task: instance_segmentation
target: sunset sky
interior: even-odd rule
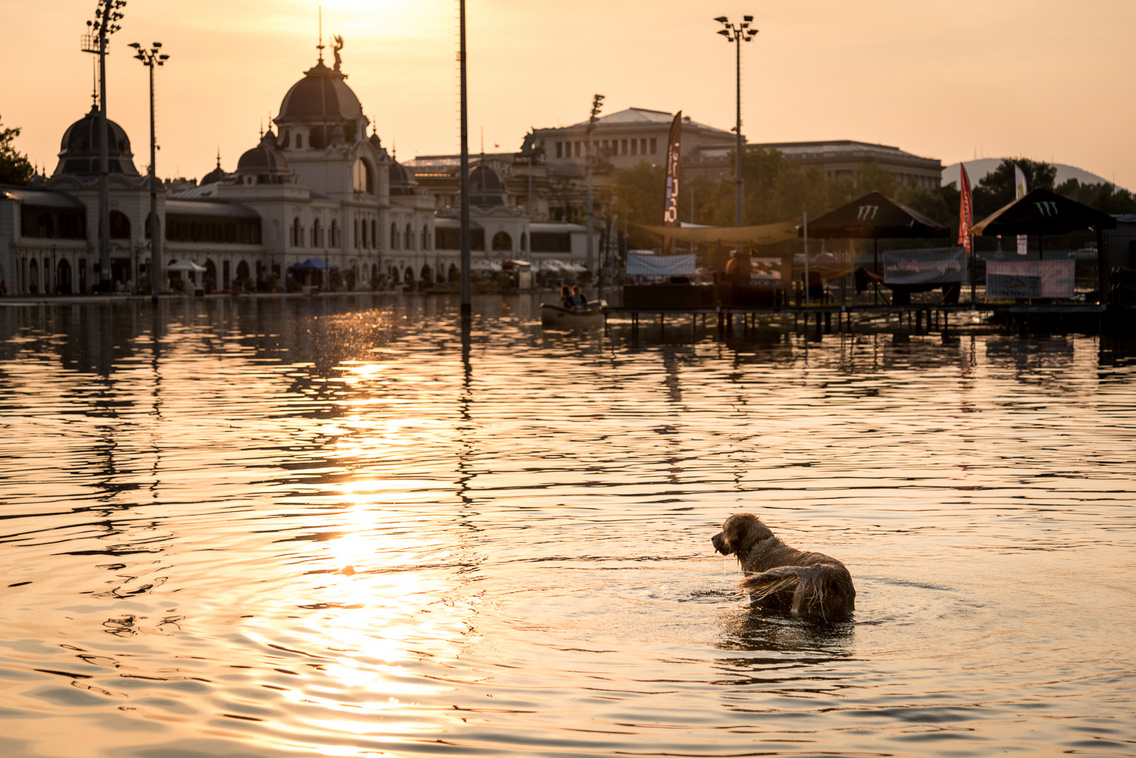
[[[604,114],[635,107],[683,113],[705,124],[729,130],[735,121],[735,47],[719,35],[714,16],[752,14],[761,33],[742,50],[743,135],[751,142],[849,139],[890,145],[949,164],[984,157],[1020,157],[1075,165],[1136,192],[1136,64],[1131,53],[1136,10],[1132,0],[861,0],[768,0],[764,2],[668,0],[467,0],[470,152],[518,149],[529,128],[569,125],[587,119],[594,93],[605,94]],[[254,145],[287,91],[316,61],[321,5],[325,43],[334,33],[344,37],[343,69],[388,150],[404,159],[459,150],[458,0],[128,0],[121,30],[111,38],[108,62],[108,113],[131,137],[137,168],[144,173],[149,159],[148,72],[126,44],[161,41],[171,60],[155,76],[160,175],[199,178],[214,167],[219,150],[223,169],[233,170],[241,153]],[[4,126],[24,129],[14,146],[38,166],[54,171],[61,134],[91,106],[94,56],[79,49],[97,0],[0,0],[6,22],[6,71],[0,83],[0,117]]]

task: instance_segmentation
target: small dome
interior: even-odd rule
[[[258,146],[246,151],[240,158],[237,165],[237,173],[247,175],[254,175],[260,177],[278,177],[288,174],[288,166],[277,146],[275,134],[270,130],[263,135]]]
[[[200,186],[204,186],[209,184],[213,184],[225,180],[229,175],[222,169],[220,155],[218,154],[216,167],[204,176],[200,182]]]
[[[413,172],[395,161],[392,161],[389,167],[389,187],[390,195],[395,196],[403,196],[416,194],[417,182]]]
[[[488,166],[480,164],[470,170],[470,200],[471,204],[484,207],[505,205],[505,185],[498,173]]]
[[[100,173],[98,130],[98,110],[93,105],[91,111],[68,128],[62,138],[58,164],[54,174],[68,174],[87,175]],[[140,176],[134,164],[129,139],[125,131],[116,123],[107,118],[106,124],[108,163],[108,172],[134,176]]]

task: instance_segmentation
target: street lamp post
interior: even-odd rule
[[[600,112],[605,95],[597,94],[594,97],[589,120],[586,130],[587,145],[586,170],[587,206],[587,248],[585,264],[590,273],[593,269],[594,255],[594,219],[592,195],[592,176],[594,159],[593,155],[592,132]]]
[[[136,50],[135,58],[141,61],[149,70],[150,126],[150,162],[149,171],[150,205],[150,276],[151,300],[156,304],[160,291],[160,253],[159,246],[160,228],[157,212],[156,146],[154,95],[154,67],[163,65],[170,56],[161,52],[162,42],[154,42],[149,50],[141,47],[140,43],[135,42],[128,45]]]
[[[121,28],[118,22],[124,17],[121,10],[126,4],[125,0],[98,0],[94,21],[87,22],[89,32],[82,39],[82,50],[98,55],[99,77],[99,106],[96,123],[99,157],[99,243],[100,263],[99,286],[104,295],[110,293],[110,270],[111,264],[109,218],[109,159],[107,139],[106,74],[107,37]]]
[[[736,195],[736,226],[743,226],[743,204],[742,154],[743,144],[741,125],[741,43],[750,41],[758,33],[757,29],[749,27],[753,20],[753,16],[745,15],[741,24],[732,24],[725,15],[714,19],[725,27],[717,32],[726,37],[727,41],[736,45],[736,97],[737,107],[735,131],[737,140],[735,173]]]

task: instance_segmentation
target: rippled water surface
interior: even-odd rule
[[[1136,751],[1134,623],[1136,364],[1123,344],[1088,336],[1025,337],[981,331],[921,335],[883,330],[822,339],[762,329],[725,340],[687,330],[544,333],[532,298],[484,297],[464,345],[453,300],[394,296],[336,300],[251,299],[184,303],[0,307],[0,755],[60,757],[555,755],[1133,755]],[[853,573],[859,595],[853,621],[826,625],[761,612],[737,590],[737,562],[714,553],[709,540],[728,513],[756,511],[786,543],[839,557]]]

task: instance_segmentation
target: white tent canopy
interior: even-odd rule
[[[207,271],[206,267],[198,265],[192,261],[186,260],[180,260],[172,264],[169,264],[166,268],[167,271],[198,273],[202,273]]]

